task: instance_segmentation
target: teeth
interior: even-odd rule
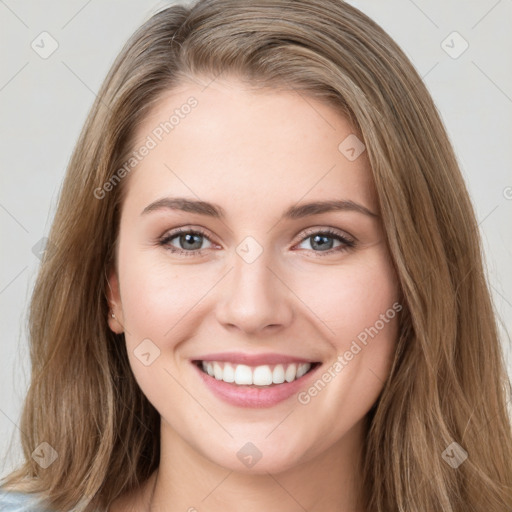
[[[232,383],[235,382],[235,371],[232,365],[227,363],[225,365],[224,363],[223,373],[221,377],[221,379],[228,383]]]
[[[274,368],[272,376],[272,381],[277,384],[284,383],[285,379],[285,373],[283,365],[279,364]]]
[[[225,362],[211,362],[202,361],[202,367],[205,372],[216,379],[229,383],[234,383],[238,385],[247,385],[268,386],[272,384],[280,384],[285,382],[291,382],[301,377],[309,371],[311,367],[311,363],[304,363],[298,364],[294,363],[288,364],[279,364],[274,366],[264,365],[253,367],[241,364],[235,365]]]
[[[252,372],[249,366],[243,365],[237,365],[235,369],[235,383],[239,385],[249,385],[253,384],[253,377]],[[221,378],[217,380],[222,380]]]
[[[300,364],[297,369],[296,379],[297,378],[299,378],[303,376],[307,372],[309,368],[304,364]]]
[[[265,365],[266,366],[259,366],[254,369],[253,374],[253,383],[257,385],[269,385],[273,383],[273,374],[269,366]]]
[[[223,371],[221,365],[218,364],[220,363],[214,362],[213,365],[214,376],[217,380],[221,380],[223,375]]]
[[[214,376],[214,371],[213,364],[209,363],[206,364],[206,368],[204,368],[205,363],[203,361],[203,367],[207,372],[210,376]]]
[[[292,382],[296,377],[297,369],[296,365],[293,363],[287,366],[285,373],[285,378],[287,382]]]

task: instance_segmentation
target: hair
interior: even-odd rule
[[[110,505],[118,496],[142,484],[159,465],[160,417],[133,379],[123,337],[108,328],[107,271],[114,265],[125,178],[101,200],[93,192],[112,178],[133,149],[134,131],[161,96],[195,77],[236,77],[262,89],[295,91],[332,106],[347,118],[366,146],[383,225],[403,301],[394,361],[380,396],[367,415],[367,435],[363,453],[365,510],[373,512],[478,511],[494,512],[512,510],[512,433],[507,401],[511,390],[484,268],[481,243],[472,205],[452,148],[436,108],[422,80],[404,53],[383,29],[357,9],[339,0],[201,0],[190,7],[175,4],[153,15],[127,42],[110,70],[96,98],[69,163],[49,239],[30,303],[29,322],[31,381],[21,414],[23,464],[4,478],[3,489],[40,494],[56,512],[77,508],[87,512]],[[58,453],[58,458],[44,470],[30,455],[43,440]],[[453,441],[464,447],[469,457],[456,469],[443,461],[443,453]]]

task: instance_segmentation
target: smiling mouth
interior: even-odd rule
[[[236,364],[220,361],[192,361],[203,372],[216,379],[239,386],[262,388],[270,387],[293,382],[303,377],[321,364],[320,362],[308,363],[287,363],[268,365],[251,366],[243,364]]]

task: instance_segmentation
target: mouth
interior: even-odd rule
[[[224,361],[212,361],[194,360],[193,363],[204,373],[217,380],[236,386],[247,388],[267,388],[276,387],[280,385],[297,381],[317,368],[322,363],[318,362],[296,362],[254,366],[243,364],[236,364]]]

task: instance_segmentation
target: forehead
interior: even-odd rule
[[[189,196],[223,204],[240,204],[246,211],[274,210],[302,200],[329,199],[341,198],[355,200],[375,210],[375,201],[369,164],[364,147],[348,121],[334,108],[298,92],[255,88],[236,80],[215,80],[209,83],[186,83],[164,94],[137,128],[134,139],[133,150],[140,153],[143,146],[149,147],[128,177],[126,203],[139,207],[162,196]],[[353,146],[357,152],[362,154],[354,159]]]

